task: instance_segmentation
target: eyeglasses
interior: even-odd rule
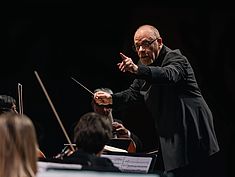
[[[141,45],[143,49],[145,49],[149,48],[152,43],[158,39],[157,37],[156,39],[155,39],[151,41],[143,41],[142,44],[138,45],[136,45],[136,44],[132,46],[132,47],[135,52],[139,50]]]

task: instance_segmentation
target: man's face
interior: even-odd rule
[[[112,110],[112,109],[102,105],[102,106],[95,103],[93,103],[93,108],[94,112],[95,112],[102,115],[107,116],[109,115]]]
[[[155,37],[155,36],[151,30],[143,28],[143,29],[138,30],[135,34],[134,39],[134,43],[135,49],[139,57],[142,64],[147,65],[148,65],[154,62],[154,61],[158,56],[160,49],[161,44],[162,46],[162,42],[161,38],[159,38]]]

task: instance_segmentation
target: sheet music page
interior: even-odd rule
[[[110,159],[114,164],[116,166],[122,171],[125,172],[133,172],[144,173],[148,173],[152,159],[151,157],[140,157],[120,155],[111,155],[103,154],[102,157],[105,157]]]

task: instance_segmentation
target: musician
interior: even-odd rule
[[[112,108],[110,107],[98,105],[98,104],[94,102],[94,99],[92,99],[92,107],[94,111],[95,112],[108,117],[112,123],[113,130],[114,134],[113,136],[115,136],[118,138],[130,138],[134,141],[136,150],[134,151],[139,152],[141,152],[143,146],[141,141],[137,135],[136,135],[125,127],[122,122],[122,120],[118,119],[114,119],[113,117]],[[103,91],[110,94],[113,94],[113,91],[109,88],[98,88],[94,90],[94,94],[95,93],[99,91]]]
[[[112,125],[110,121],[106,117],[94,112],[89,112],[81,116],[75,127],[74,132],[74,141],[76,144],[77,150],[71,155],[64,158],[64,162],[75,163],[81,164],[83,167],[83,169],[99,170],[108,171],[114,171],[118,172],[120,171],[117,166],[116,168],[110,159],[101,156],[105,145],[109,140],[112,136]]]
[[[15,97],[14,99],[12,96],[8,95],[0,95],[0,114],[1,114],[9,112],[13,112],[18,114],[16,103]],[[46,158],[45,154],[39,149],[38,150],[38,157],[39,159],[44,158]]]
[[[12,96],[6,95],[0,95],[0,114],[6,112],[13,112],[17,113],[16,105],[16,101]]]
[[[36,132],[33,124],[30,118],[25,115],[21,115],[11,111],[0,114],[0,136],[1,134],[0,143],[0,176],[3,177],[27,177],[35,177],[37,170],[37,153],[38,145],[36,136]]]
[[[133,36],[134,48],[139,58],[139,63],[135,64],[132,59],[120,52],[121,61],[117,64],[119,71],[129,73],[135,78],[127,89],[113,94],[109,94],[101,91],[94,94],[94,99],[97,104],[107,105],[111,105],[115,108],[121,109],[140,102],[147,107],[152,116],[158,134],[159,144],[159,157],[162,157],[162,170],[177,177],[189,177],[216,176],[211,174],[215,171],[209,165],[216,153],[220,150],[215,131],[213,121],[213,115],[204,98],[197,83],[195,75],[188,59],[178,49],[173,50],[164,45],[163,40],[157,28],[151,25],[146,24],[138,27]]]

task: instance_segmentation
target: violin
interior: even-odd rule
[[[46,159],[46,157],[44,153],[39,149],[37,151],[37,155],[38,159]]]
[[[65,157],[68,157],[74,153],[75,151],[70,148],[72,147],[68,144],[64,144],[65,147],[62,149],[62,151],[52,158],[59,159],[63,160]],[[76,144],[72,144],[72,146],[76,147]]]
[[[129,154],[130,153],[135,153],[136,151],[136,146],[135,142],[131,139],[131,141],[129,145],[127,150]]]
[[[34,72],[41,87],[50,105],[61,128],[62,129],[65,136],[68,142],[68,144],[65,144],[65,146],[60,153],[55,156],[54,157],[54,158],[59,159],[63,159],[71,155],[76,151],[75,147],[76,145],[71,143],[71,140],[70,140],[68,135],[65,129],[57,112],[43,84],[37,72],[35,70]],[[131,139],[129,140],[131,140],[127,150],[128,152],[132,153],[136,152],[136,146],[133,140]],[[70,79],[72,79],[76,82],[81,86],[87,90],[87,91],[93,95],[95,94],[92,92],[84,86],[79,82],[73,78]],[[39,151],[39,155],[42,155],[42,157],[44,156],[42,152],[41,154]]]

